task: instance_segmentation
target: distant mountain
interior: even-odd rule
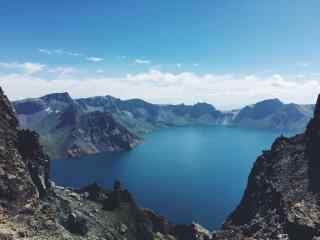
[[[253,105],[247,106],[240,110],[236,115],[232,123],[237,126],[262,128],[273,129],[282,131],[297,132],[301,132],[305,129],[307,122],[311,119],[314,109],[314,105],[308,105],[286,104],[277,99],[272,99],[259,102]]]
[[[182,104],[178,105],[160,105],[149,103],[140,99],[122,100],[109,96],[97,97],[78,99],[76,101],[82,108],[85,111],[103,111],[112,113],[115,118],[132,131],[139,134],[151,131],[157,128],[175,125],[176,126],[190,124],[221,124],[224,118],[230,114],[225,114],[215,109],[212,105],[204,103],[200,103],[193,105],[186,105]]]
[[[224,112],[218,110],[212,105],[205,103],[198,103],[194,105],[161,105],[149,103],[140,99],[123,100],[109,96],[100,96],[73,100],[68,93],[57,93],[38,98],[13,102],[22,127],[32,129],[40,133],[42,143],[52,157],[77,156],[105,151],[129,150],[139,142],[138,136],[142,137],[146,133],[159,128],[174,126],[197,125],[228,125],[232,126],[262,128],[284,131],[298,132],[303,131],[313,112],[314,105],[283,104],[279,99],[266,100],[243,108],[239,110]]]
[[[35,130],[40,134],[42,142],[51,157],[55,158],[72,157],[108,151],[114,151],[129,150],[139,143],[141,140],[116,121],[110,113],[98,111],[93,111],[87,112],[83,111],[79,104],[75,101],[65,92],[60,94],[52,94],[36,99],[30,99],[14,102],[15,108],[22,127]]]
[[[198,103],[194,105],[158,105],[149,103],[138,99],[126,100],[122,100],[109,96],[104,97],[97,97],[80,99],[76,100],[86,111],[104,111],[111,112],[121,122],[128,128],[137,133],[150,131],[158,127],[177,125],[200,124],[234,125],[234,126],[262,128],[294,132],[302,132],[305,128],[313,113],[314,105],[283,104],[280,100],[276,99],[265,100],[238,110],[223,112],[216,109],[212,105],[205,103]]]

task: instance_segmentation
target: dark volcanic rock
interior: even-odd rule
[[[108,198],[104,200],[103,207],[106,211],[107,210],[111,211],[122,206],[123,205],[131,205],[135,207],[136,207],[135,201],[134,200],[132,196],[127,190],[123,189],[121,183],[118,181],[116,181],[114,185],[114,187],[113,191],[109,193]]]
[[[228,218],[223,226],[223,231],[217,232],[215,239],[243,239],[251,237],[254,239],[298,239],[311,240],[320,236],[319,226],[320,222],[319,185],[319,176],[320,166],[319,162],[320,150],[320,102],[319,97],[314,117],[310,122],[305,133],[291,138],[279,137],[273,144],[270,150],[264,152],[256,161],[248,179],[248,184],[240,205],[236,209]]]
[[[103,203],[108,197],[110,193],[110,191],[108,191],[99,186],[97,183],[94,183],[84,187],[77,191],[79,193],[86,195],[86,198],[92,201]]]
[[[176,225],[174,228],[174,233],[175,237],[179,240],[209,240],[211,239],[211,235],[208,230],[204,229],[204,228],[197,224],[193,223],[194,224],[186,225]]]
[[[319,95],[314,113],[314,117],[309,123],[307,127],[306,133],[307,151],[309,158],[309,162],[310,168],[309,166],[310,186],[310,190],[319,193],[320,189],[320,134],[320,95]]]
[[[153,232],[159,232],[163,234],[171,234],[174,232],[174,228],[172,224],[171,225],[167,219],[163,217],[158,215],[151,210],[147,209],[145,209],[143,210],[146,217],[151,220],[153,228]]]
[[[83,236],[87,234],[88,230],[87,221],[85,218],[74,213],[73,213],[71,214],[70,214],[65,225],[66,229],[67,229],[72,233],[78,234]]]
[[[43,152],[42,148],[39,143],[39,135],[35,132],[28,130],[20,130],[18,133],[18,144],[17,144],[19,152],[27,165],[32,179],[38,191],[41,199],[42,198],[46,197],[50,188],[49,178],[50,170],[50,166],[49,157]]]
[[[13,208],[16,210],[21,209],[25,206],[29,208],[37,203],[38,195],[33,183],[26,163],[22,158],[17,148],[18,140],[18,123],[14,113],[8,100],[0,88],[0,162],[0,203],[6,207]]]

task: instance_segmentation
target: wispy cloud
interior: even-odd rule
[[[39,51],[39,52],[44,54],[51,55],[52,53],[52,51],[47,49],[43,49],[41,48],[37,50]]]
[[[77,68],[71,67],[60,66],[58,67],[50,68],[46,71],[49,73],[55,74],[56,76],[56,77],[60,78],[70,76],[74,74],[79,72]]]
[[[7,63],[1,62],[0,64],[0,68],[15,70],[18,70],[23,71],[27,74],[33,74],[41,71],[45,69],[46,65],[38,63],[24,62],[26,63],[16,63],[18,62]]]
[[[135,58],[134,63],[139,64],[144,64],[148,65],[152,63],[151,62],[150,60],[142,59],[136,59]]]
[[[69,51],[61,49],[54,49],[52,50],[44,48],[42,48],[38,49],[39,52],[43,54],[50,55],[56,54],[57,55],[65,55],[77,57],[80,56],[84,56],[84,54],[76,52]]]
[[[95,57],[86,57],[86,60],[92,62],[100,62],[104,60],[103,58]]]
[[[201,65],[197,63],[194,63],[193,66],[195,67],[199,67]]]
[[[181,68],[182,66],[182,64],[181,63],[177,63],[176,66],[177,68]]]
[[[55,54],[66,55],[78,57],[79,56],[84,56],[84,54],[76,52],[68,51],[60,49],[55,49],[57,50],[53,50],[53,51]]]
[[[86,60],[92,62],[99,62],[104,60],[104,59],[100,57],[96,57],[88,56],[86,54],[62,49],[53,49],[39,48],[38,51],[43,54],[50,55],[70,56],[73,57],[82,57]]]

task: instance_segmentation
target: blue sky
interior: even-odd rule
[[[124,98],[139,97],[156,102],[187,102],[206,101],[222,107],[229,108],[270,97],[279,97],[286,101],[312,102],[318,90],[320,43],[319,13],[320,2],[316,0],[277,0],[259,1],[255,0],[231,1],[204,0],[200,1],[190,0],[179,1],[167,0],[158,1],[142,0],[111,1],[101,0],[88,1],[62,0],[51,1],[35,0],[24,1],[12,0],[0,0],[0,69],[1,85],[8,86],[9,96],[14,99],[44,94],[53,91],[68,91],[76,97],[88,95],[87,91],[81,91],[74,86],[90,80],[98,86],[90,91],[91,95],[109,94]],[[253,78],[261,82],[272,82],[273,86],[280,85],[287,89],[279,91],[269,89],[269,92],[252,92],[244,99],[246,90],[240,88],[245,84],[252,87],[260,87],[252,83]],[[20,78],[19,84],[23,81],[42,81],[43,89],[35,90],[14,91],[13,77]],[[303,98],[294,98],[300,88],[306,88]],[[128,84],[128,79],[139,80],[140,88],[135,84]],[[224,86],[216,86],[225,81],[224,96],[218,96]],[[69,85],[58,84],[73,80]],[[196,87],[203,82],[203,89]],[[34,68],[30,73],[28,66]],[[207,85],[209,81],[217,83]],[[227,90],[232,85],[238,86]],[[122,86],[114,87],[120,82]]]

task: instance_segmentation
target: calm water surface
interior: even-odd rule
[[[52,178],[60,185],[65,186],[80,187],[95,181],[104,186],[110,188],[114,180],[119,179],[134,195],[141,207],[150,208],[167,217],[174,223],[189,223],[194,220],[211,229],[219,228],[225,218],[239,203],[246,185],[248,175],[255,160],[262,150],[269,148],[274,139],[280,133],[269,131],[218,126],[216,127],[182,127],[163,129],[145,136],[145,142],[130,152],[101,154],[73,159],[52,161]]]

